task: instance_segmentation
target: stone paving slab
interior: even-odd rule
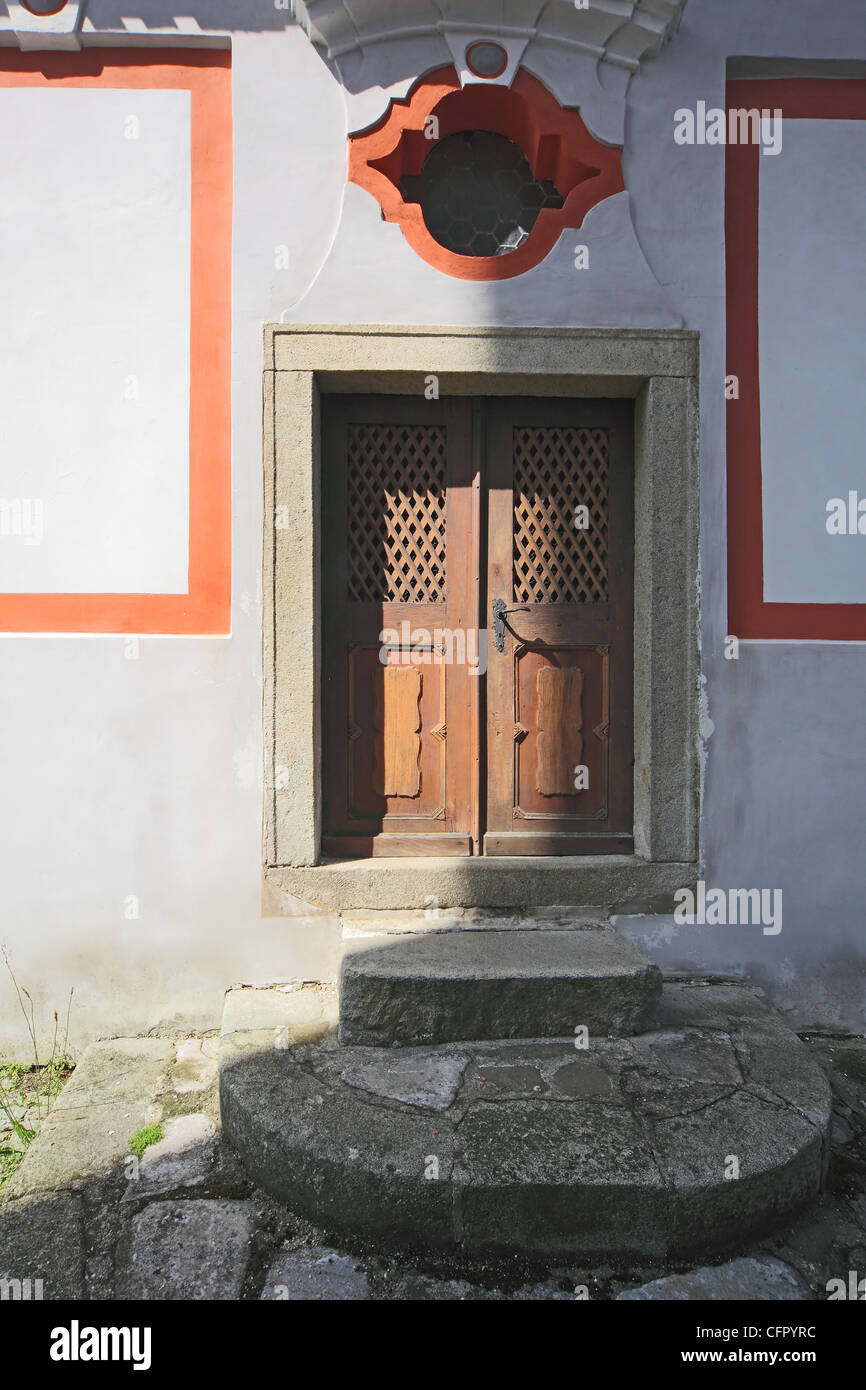
[[[701,1267],[684,1275],[673,1275],[618,1294],[616,1301],[696,1301],[741,1300],[746,1301],[809,1300],[811,1293],[793,1268],[776,1259],[741,1258],[715,1267]]]
[[[255,1229],[255,1208],[250,1201],[188,1200],[153,1202],[133,1218],[128,1256],[120,1277],[116,1297],[127,1300],[231,1300],[240,1298],[246,1273],[252,1239]]]
[[[341,1079],[349,1086],[386,1098],[427,1109],[445,1110],[452,1104],[458,1092],[469,1057],[458,1054],[444,1054],[438,1050],[411,1049],[408,1057],[390,1050],[384,1060],[379,1049],[353,1049],[350,1059],[340,1072]]]
[[[206,1115],[195,1113],[171,1118],[165,1123],[163,1139],[146,1148],[126,1189],[123,1200],[138,1200],[151,1195],[203,1183],[207,1179],[215,1161],[217,1142],[215,1123]]]
[[[29,1195],[0,1205],[0,1279],[41,1281],[40,1296],[46,1300],[76,1300],[84,1297],[85,1241],[83,1202],[79,1195],[68,1192]]]
[[[310,1249],[281,1255],[268,1270],[261,1299],[268,1301],[361,1301],[370,1299],[368,1275],[356,1260],[324,1247],[315,1247]]]
[[[165,1039],[145,1038],[96,1042],[88,1048],[42,1126],[25,1159],[8,1184],[7,1195],[10,1199],[32,1192],[76,1187],[116,1173],[129,1153],[129,1140],[144,1126],[161,1118],[161,1109],[155,1102],[175,1055],[175,1044]]]
[[[463,1279],[443,1279],[415,1271],[411,1271],[397,1279],[388,1292],[390,1298],[408,1301],[573,1301],[576,1295],[572,1289],[563,1290],[558,1282],[551,1280],[525,1284],[512,1292],[491,1288]]]
[[[310,1039],[319,1040],[330,1030],[336,1029],[337,1021],[336,993],[333,987],[297,984],[267,988],[235,987],[226,993],[221,1032],[222,1039],[238,1034],[271,1034],[271,1043],[278,1045]]]
[[[195,1094],[208,1091],[216,1077],[218,1064],[216,1050],[205,1051],[206,1044],[200,1039],[195,1038],[182,1041],[178,1044],[175,1064],[172,1069],[172,1087],[176,1094]]]

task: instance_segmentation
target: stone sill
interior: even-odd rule
[[[318,911],[334,914],[357,909],[414,909],[428,907],[432,898],[439,907],[527,908],[567,905],[623,913],[673,911],[675,890],[696,885],[699,870],[696,863],[651,861],[632,856],[614,856],[473,858],[374,858],[345,861],[329,861],[314,867],[270,867],[265,870],[265,915],[315,915]]]

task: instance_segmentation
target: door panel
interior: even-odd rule
[[[477,769],[478,680],[462,665],[448,660],[448,631],[477,627],[477,563],[473,571],[473,533],[477,533],[470,404],[466,401],[427,402],[423,397],[330,397],[323,419],[323,477],[325,524],[323,551],[324,852],[338,855],[471,854],[473,777]]]
[[[493,628],[493,602],[500,599],[507,608],[501,653],[490,643],[487,682],[487,854],[632,853],[632,661],[633,489],[631,408],[629,403],[531,400],[489,403],[486,452],[488,496],[488,607]]]
[[[328,397],[323,408],[323,691],[324,853],[334,855],[533,855],[632,852],[633,427],[631,402],[525,399],[426,401],[423,397]],[[469,657],[480,626],[487,629],[487,675]],[[498,651],[492,609],[497,598],[506,609]]]

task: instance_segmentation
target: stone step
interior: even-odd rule
[[[535,1259],[612,1257],[632,1261],[709,1256],[732,1249],[784,1222],[819,1192],[825,1180],[831,1107],[827,1079],[799,1040],[742,985],[666,984],[655,1031],[628,1038],[590,1037],[588,1049],[576,1049],[574,1038],[449,1043],[389,1050],[339,1044],[334,993],[313,986],[292,990],[234,990],[228,994],[220,1061],[222,1126],[253,1180],[324,1230],[369,1242],[441,1251],[471,1263],[497,1257]]]
[[[463,1040],[563,1037],[582,1025],[594,1034],[631,1034],[651,1026],[662,988],[659,968],[609,926],[587,925],[576,928],[528,930],[520,928],[438,931],[362,938],[348,941],[340,980],[340,1041],[348,1045],[386,1046],[434,1044]]]

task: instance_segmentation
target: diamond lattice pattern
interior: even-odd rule
[[[608,596],[608,439],[607,430],[536,426],[514,428],[514,597],[516,602],[531,603],[604,602]],[[575,522],[586,518],[575,510],[582,505],[588,508],[588,527],[580,530]]]
[[[347,516],[348,596],[352,599],[371,602],[444,603],[445,597],[446,430],[438,426],[383,424],[361,424],[348,426],[348,497]]]

